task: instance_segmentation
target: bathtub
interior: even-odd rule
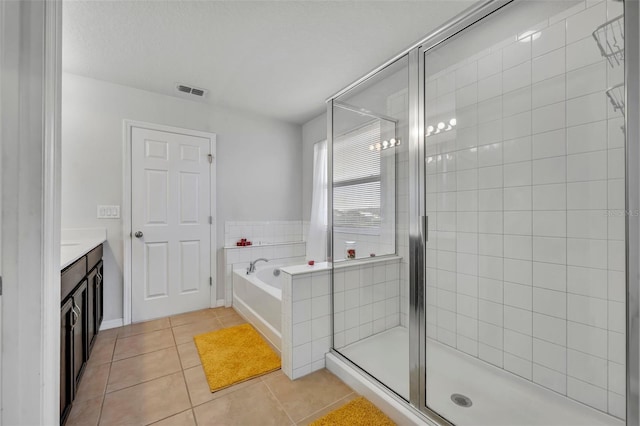
[[[281,347],[281,315],[282,293],[281,275],[275,276],[274,271],[282,265],[267,265],[248,275],[245,269],[237,269],[233,271],[233,307],[265,337],[280,353]]]

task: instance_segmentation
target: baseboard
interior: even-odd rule
[[[383,389],[369,379],[365,377],[334,354],[330,352],[325,356],[326,364],[326,368],[357,392],[371,401],[396,423],[400,425],[408,425],[437,426],[437,423],[429,421],[406,406],[406,403],[400,402],[398,397],[391,396],[389,391]]]
[[[216,307],[221,307],[225,305],[225,299],[220,299],[216,301]]]
[[[100,329],[100,331],[106,330],[123,326],[123,318],[119,318],[121,319],[106,320],[102,322]]]

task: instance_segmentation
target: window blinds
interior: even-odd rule
[[[333,191],[334,227],[339,228],[364,229],[379,229],[381,221],[381,210],[380,151],[370,149],[370,146],[380,142],[380,122],[377,120],[335,139],[333,147]]]

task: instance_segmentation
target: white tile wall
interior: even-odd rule
[[[454,131],[427,137],[427,202],[431,237],[427,245],[427,326],[428,336],[571,398],[619,417],[624,417],[624,194],[624,158],[620,116],[613,112],[603,91],[619,81],[621,73],[609,66],[599,52],[591,33],[609,18],[621,13],[619,4],[588,1],[541,24],[539,35],[523,41],[512,41],[487,49],[484,57],[469,59],[427,78],[428,111],[434,111],[427,121],[439,122],[456,116],[459,125]]]
[[[285,374],[293,380],[325,367],[325,355],[331,348],[331,317],[330,270],[325,271],[313,272],[292,275],[283,271],[282,336],[282,368]]]
[[[305,264],[306,243],[302,242],[297,243],[286,243],[244,247],[224,247],[224,254],[225,276],[225,306],[231,306],[233,294],[232,287],[233,269],[246,269],[251,261],[260,258],[265,258],[273,263],[281,265]]]
[[[306,240],[305,226],[302,221],[227,221],[225,224],[225,247],[235,247],[237,241],[244,237],[256,245],[289,242],[297,242]]]
[[[333,294],[334,318],[334,347],[338,349],[372,335],[400,325],[401,311],[400,307],[401,287],[400,272],[402,259],[395,257],[387,259],[377,259],[373,262],[351,265],[342,265],[334,270],[334,290]],[[455,305],[455,299],[448,303]]]

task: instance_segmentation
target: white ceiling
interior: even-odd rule
[[[209,90],[205,103],[253,112],[294,123],[303,123],[322,112],[324,99],[382,63],[473,3],[466,0],[358,1],[68,1],[64,3],[63,68],[68,72],[178,97],[174,89],[176,81]]]

